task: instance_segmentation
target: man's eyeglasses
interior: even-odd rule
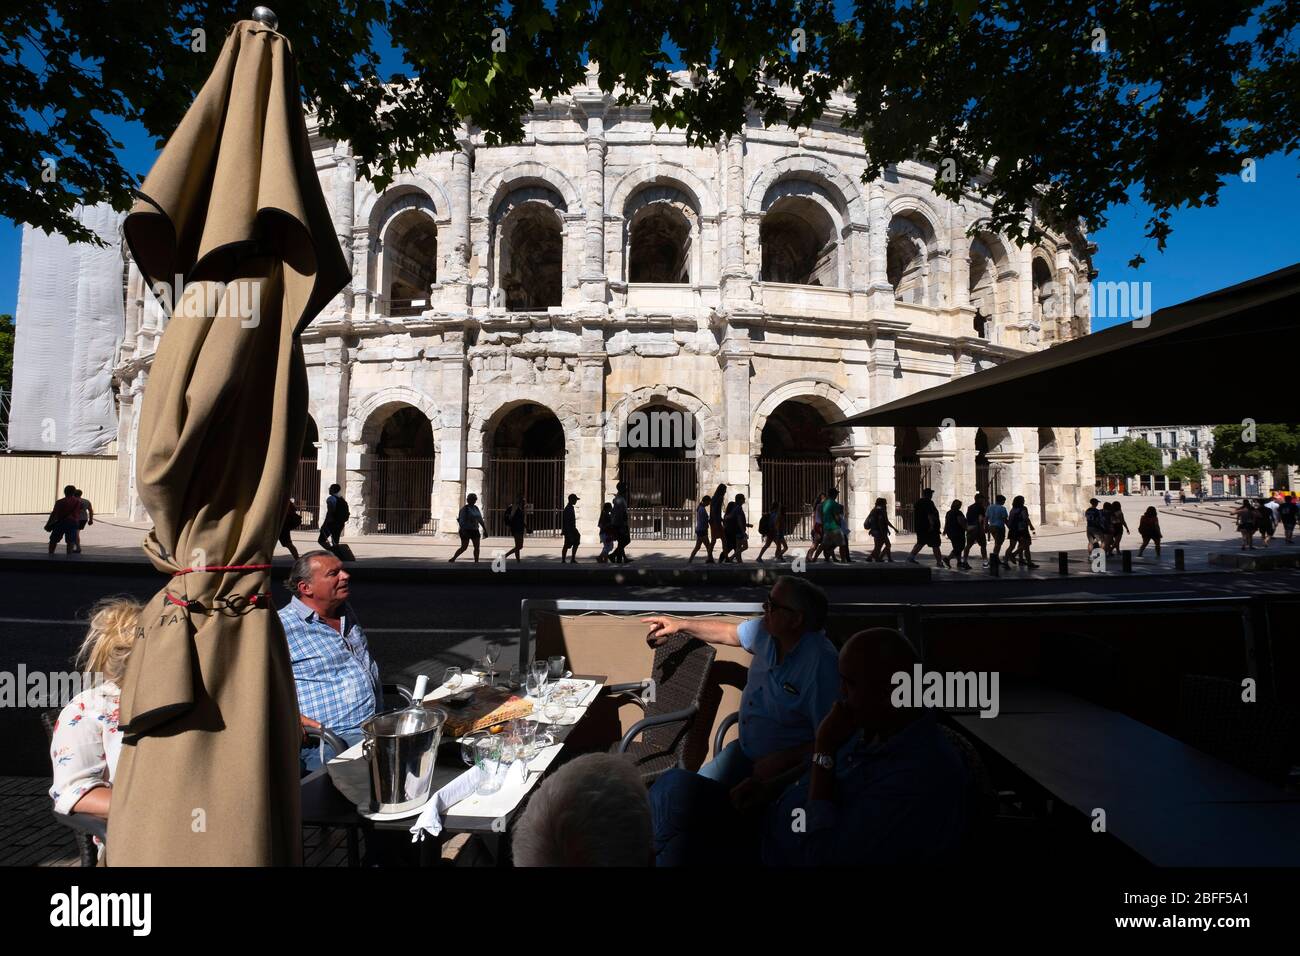
[[[782,610],[793,614],[797,614],[801,613],[798,609],[791,606],[778,603],[769,599],[762,601],[762,606],[765,611],[778,610]]]

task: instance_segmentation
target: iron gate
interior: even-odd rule
[[[902,461],[895,464],[895,511],[898,529],[908,533],[915,533],[915,502],[920,499],[922,490],[931,486],[931,467],[927,464],[922,464],[918,461]]]
[[[994,502],[996,497],[1000,493],[1001,467],[985,462],[976,462],[976,492],[981,493],[985,496],[986,504]]]
[[[694,538],[694,513],[699,500],[697,462],[692,459],[633,459],[619,462],[619,481],[626,483],[628,496],[630,535],[634,538],[689,540]]]
[[[505,510],[522,494],[525,499],[529,533],[541,537],[559,537],[562,533],[562,512],[565,501],[564,476],[565,458],[500,458],[490,460],[487,477],[488,495],[484,518],[490,536],[509,536],[510,532],[505,522]]]
[[[318,529],[320,518],[321,475],[316,459],[301,459],[298,464],[291,486],[290,495],[296,501],[302,519],[300,529]]]
[[[405,459],[379,457],[375,459],[372,477],[372,492],[369,504],[371,532],[381,534],[434,535],[431,504],[434,485],[435,458]]]
[[[833,487],[839,491],[839,502],[847,508],[849,487],[848,463],[831,459],[786,459],[760,458],[759,465],[763,480],[762,514],[767,514],[778,501],[783,505],[785,535],[798,539],[810,539],[813,525],[813,509],[818,496]],[[752,521],[757,528],[758,517],[751,517]],[[853,520],[846,512],[846,520]]]

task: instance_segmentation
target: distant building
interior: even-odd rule
[[[1093,427],[1094,445],[1099,448],[1128,438],[1143,439],[1159,451],[1162,459],[1161,467],[1168,467],[1175,460],[1194,458],[1205,468],[1210,468],[1210,456],[1213,446],[1213,425],[1130,425],[1118,426]]]

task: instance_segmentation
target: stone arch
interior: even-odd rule
[[[1050,346],[1062,339],[1060,326],[1062,297],[1057,272],[1050,257],[1045,249],[1038,247],[1032,251],[1030,261],[1031,313],[1034,322],[1039,328],[1042,341]]]
[[[923,197],[909,193],[895,196],[886,205],[886,219],[891,220],[896,217],[903,216],[924,221],[936,243],[942,232],[940,225],[942,218],[935,206]]]
[[[707,460],[720,453],[723,433],[717,414],[704,402],[692,393],[672,386],[658,384],[637,388],[627,393],[613,405],[606,417],[605,426],[601,437],[603,445],[617,458],[620,428],[631,413],[647,405],[662,404],[691,414],[696,419],[698,449],[701,457]]]
[[[485,439],[510,412],[519,407],[530,404],[538,405],[550,411],[559,420],[564,432],[566,456],[571,459],[579,454],[579,415],[577,399],[555,389],[542,386],[511,385],[507,388],[509,397],[503,398],[490,408],[485,400],[474,405],[467,432],[467,451],[471,454],[483,454],[488,444]]]
[[[745,211],[753,215],[764,211],[769,192],[782,181],[801,180],[820,184],[837,198],[844,226],[850,223],[864,224],[868,221],[862,195],[851,178],[825,159],[808,154],[787,155],[766,165],[752,177],[746,194]]]
[[[645,186],[630,195],[624,210],[621,247],[624,261],[623,274],[629,282],[674,283],[693,284],[700,281],[701,255],[701,222],[693,198],[672,184],[656,184]],[[634,264],[643,275],[635,279],[633,275]],[[641,248],[634,260],[633,249],[638,243]]]
[[[519,189],[534,186],[548,188],[559,194],[563,201],[565,209],[569,214],[580,214],[583,210],[581,196],[570,180],[557,168],[533,161],[522,161],[506,167],[495,173],[484,183],[474,207],[472,218],[479,220],[486,220],[495,215],[498,205],[511,193]]]
[[[940,249],[938,222],[929,206],[917,197],[904,196],[895,198],[888,206],[888,222],[886,243],[887,275],[897,301],[914,304],[935,305],[937,283],[931,273],[931,259]]]
[[[703,218],[716,218],[719,214],[719,206],[713,191],[695,174],[685,167],[667,161],[653,161],[637,167],[620,177],[610,192],[606,207],[614,216],[622,216],[629,198],[643,187],[651,185],[663,185],[675,187],[692,200],[696,212]]]
[[[392,226],[401,221],[410,226],[412,218],[426,221],[425,232],[432,232],[434,241],[433,284],[444,273],[440,260],[445,243],[445,229],[450,221],[442,211],[448,209],[445,196],[437,185],[423,177],[407,176],[411,181],[396,183],[372,199],[364,213],[368,238],[366,265],[366,288],[376,295],[387,298],[394,271],[386,256]],[[444,203],[440,210],[434,195],[440,196]]]
[[[761,454],[761,444],[763,429],[772,413],[784,402],[790,400],[803,401],[814,406],[831,420],[837,415],[848,417],[863,410],[837,386],[827,380],[811,377],[806,377],[787,382],[770,390],[756,405],[752,414],[751,447],[755,456]],[[852,443],[864,446],[868,444],[866,427],[855,426],[849,429]]]
[[[413,407],[422,412],[431,424],[435,449],[441,454],[443,427],[440,409],[427,395],[409,387],[399,385],[385,387],[370,394],[354,407],[349,409],[347,421],[347,435],[350,444],[372,447],[378,439],[387,415],[380,415],[380,411],[390,413],[403,406]]]
[[[366,223],[366,228],[374,235],[387,208],[403,196],[413,193],[423,193],[430,201],[434,210],[434,218],[441,222],[449,222],[451,203],[445,189],[435,180],[417,172],[412,171],[398,173],[382,193],[377,193],[370,181],[363,181],[360,199],[357,205],[356,221]]]
[[[967,292],[970,305],[979,309],[992,328],[985,328],[984,337],[996,340],[993,330],[1013,317],[1014,285],[1010,274],[1012,259],[1009,249],[1000,236],[986,229],[977,228],[969,237],[967,245],[968,270],[967,275],[968,287]]]
[[[489,283],[493,290],[492,305],[512,311],[544,311],[548,306],[561,306],[566,272],[565,250],[566,238],[565,218],[568,208],[565,198],[547,183],[521,183],[516,179],[492,208],[489,229]]]
[[[763,280],[842,288],[847,287],[851,258],[846,242],[847,230],[843,204],[820,179],[787,177],[774,182],[762,198],[762,216],[759,227],[761,274]]]

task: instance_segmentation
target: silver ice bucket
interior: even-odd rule
[[[377,714],[362,723],[361,728],[364,732],[363,757],[368,761],[371,781],[371,809],[381,813],[395,813],[414,809],[427,801],[430,795],[437,750],[447,713],[441,709],[413,706],[404,709]]]

